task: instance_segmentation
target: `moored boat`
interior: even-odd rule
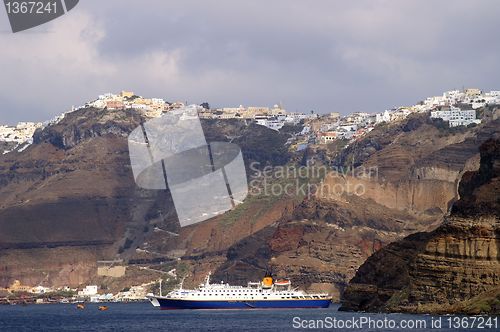
[[[297,289],[292,289],[290,280],[282,280],[274,282],[273,278],[268,274],[263,278],[261,282],[249,282],[246,287],[240,286],[232,286],[222,282],[217,284],[210,284],[210,273],[206,278],[205,282],[194,289],[183,289],[181,284],[179,288],[170,292],[165,296],[157,295],[147,295],[153,306],[159,306],[161,310],[174,309],[260,309],[283,308],[327,308],[331,302],[331,298],[328,294],[324,293],[309,294]]]

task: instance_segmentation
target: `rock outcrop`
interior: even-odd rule
[[[345,291],[341,310],[374,311],[440,312],[466,312],[470,313],[491,312],[499,313],[497,307],[489,305],[480,306],[481,298],[489,297],[491,292],[496,293],[500,285],[500,140],[497,132],[480,147],[481,159],[479,171],[464,173],[459,188],[460,198],[453,206],[451,213],[437,229],[431,232],[414,234],[400,241],[391,244],[372,255],[359,269]]]

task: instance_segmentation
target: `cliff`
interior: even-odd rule
[[[329,291],[338,299],[359,266],[377,250],[409,234],[436,227],[457,195],[457,180],[463,172],[477,164],[477,147],[499,126],[493,122],[455,132],[442,132],[423,115],[398,123],[379,127],[338,154],[338,161],[329,165],[319,152],[290,155],[285,145],[289,135],[238,120],[203,121],[202,125],[208,141],[232,141],[241,147],[247,168],[255,160],[263,166],[295,165],[296,160],[309,160],[315,166],[341,166],[341,160],[351,160],[350,156],[361,155],[362,159],[354,158],[355,171],[377,167],[377,176],[368,178],[339,171],[341,176],[323,178],[315,176],[298,180],[316,185],[318,189],[341,187],[342,193],[317,190],[310,198],[300,194],[258,195],[248,197],[245,202],[225,214],[195,225],[179,228],[169,192],[140,190],[134,183],[130,169],[126,137],[143,119],[133,110],[105,111],[88,108],[67,114],[62,121],[36,133],[34,143],[22,152],[13,152],[0,157],[0,262],[0,286],[8,286],[15,278],[28,285],[74,286],[84,283],[104,285],[114,290],[164,277],[166,272],[175,268],[187,275],[186,287],[197,285],[209,271],[216,271],[214,278],[241,284],[260,278],[268,266],[277,276],[290,277],[296,285],[311,289]],[[124,276],[97,276],[98,261],[121,259],[127,268]],[[295,179],[269,179],[279,185],[295,183]],[[349,185],[364,187],[362,194],[351,191]]]
[[[444,312],[485,313],[499,313],[498,298],[500,282],[500,141],[497,133],[480,147],[481,160],[479,170],[472,172],[468,172],[463,175],[459,188],[460,198],[453,206],[451,213],[438,228],[431,232],[414,234],[400,241],[391,244],[372,255],[359,269],[347,287],[342,303],[342,310],[423,312],[440,313]]]
[[[0,287],[6,287],[18,278],[23,284],[34,285],[76,286],[96,278],[97,261],[119,259],[130,262],[137,258],[136,248],[144,247],[143,243],[163,236],[158,242],[167,242],[163,249],[170,250],[173,238],[154,232],[155,227],[175,232],[179,229],[169,191],[149,191],[138,188],[133,180],[128,152],[127,136],[142,121],[147,120],[133,110],[112,111],[87,108],[67,114],[60,122],[35,132],[34,143],[22,152],[13,152],[0,156]],[[256,161],[263,165],[278,165],[287,162],[290,156],[284,144],[288,138],[268,128],[236,121],[202,121],[208,141],[233,141],[241,146],[246,164]],[[188,230],[191,240],[183,240],[189,250],[201,249],[204,235],[219,246],[218,250],[225,250],[217,233],[209,238],[200,226],[199,243]],[[234,236],[225,240],[230,246],[239,238]],[[250,235],[250,228],[240,236]]]
[[[278,277],[289,277],[296,285],[305,288],[330,292],[336,300],[340,299],[349,281],[366,259],[383,247],[413,233],[435,229],[439,225],[458,194],[457,187],[458,181],[464,172],[479,167],[479,146],[498,129],[499,121],[488,122],[476,128],[464,128],[459,131],[443,131],[427,120],[427,115],[420,114],[401,122],[377,127],[364,138],[352,144],[333,159],[330,169],[334,169],[321,181],[314,196],[296,205],[291,214],[264,228],[257,241],[254,236],[247,237],[230,248],[225,261],[217,270],[215,277],[243,285],[249,278],[257,279],[269,266]],[[312,160],[321,158],[321,153],[306,153]]]

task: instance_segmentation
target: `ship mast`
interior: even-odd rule
[[[205,287],[208,287],[209,285],[210,278],[211,272],[209,271],[205,281]]]

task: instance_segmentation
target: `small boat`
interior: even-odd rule
[[[277,280],[274,284],[277,286],[287,286],[291,284],[290,280],[282,279],[281,280]]]
[[[77,309],[81,310],[85,309],[85,304],[81,303],[78,303],[76,306]]]
[[[100,311],[105,311],[109,309],[108,306],[102,305],[104,306],[99,306],[98,309]]]

